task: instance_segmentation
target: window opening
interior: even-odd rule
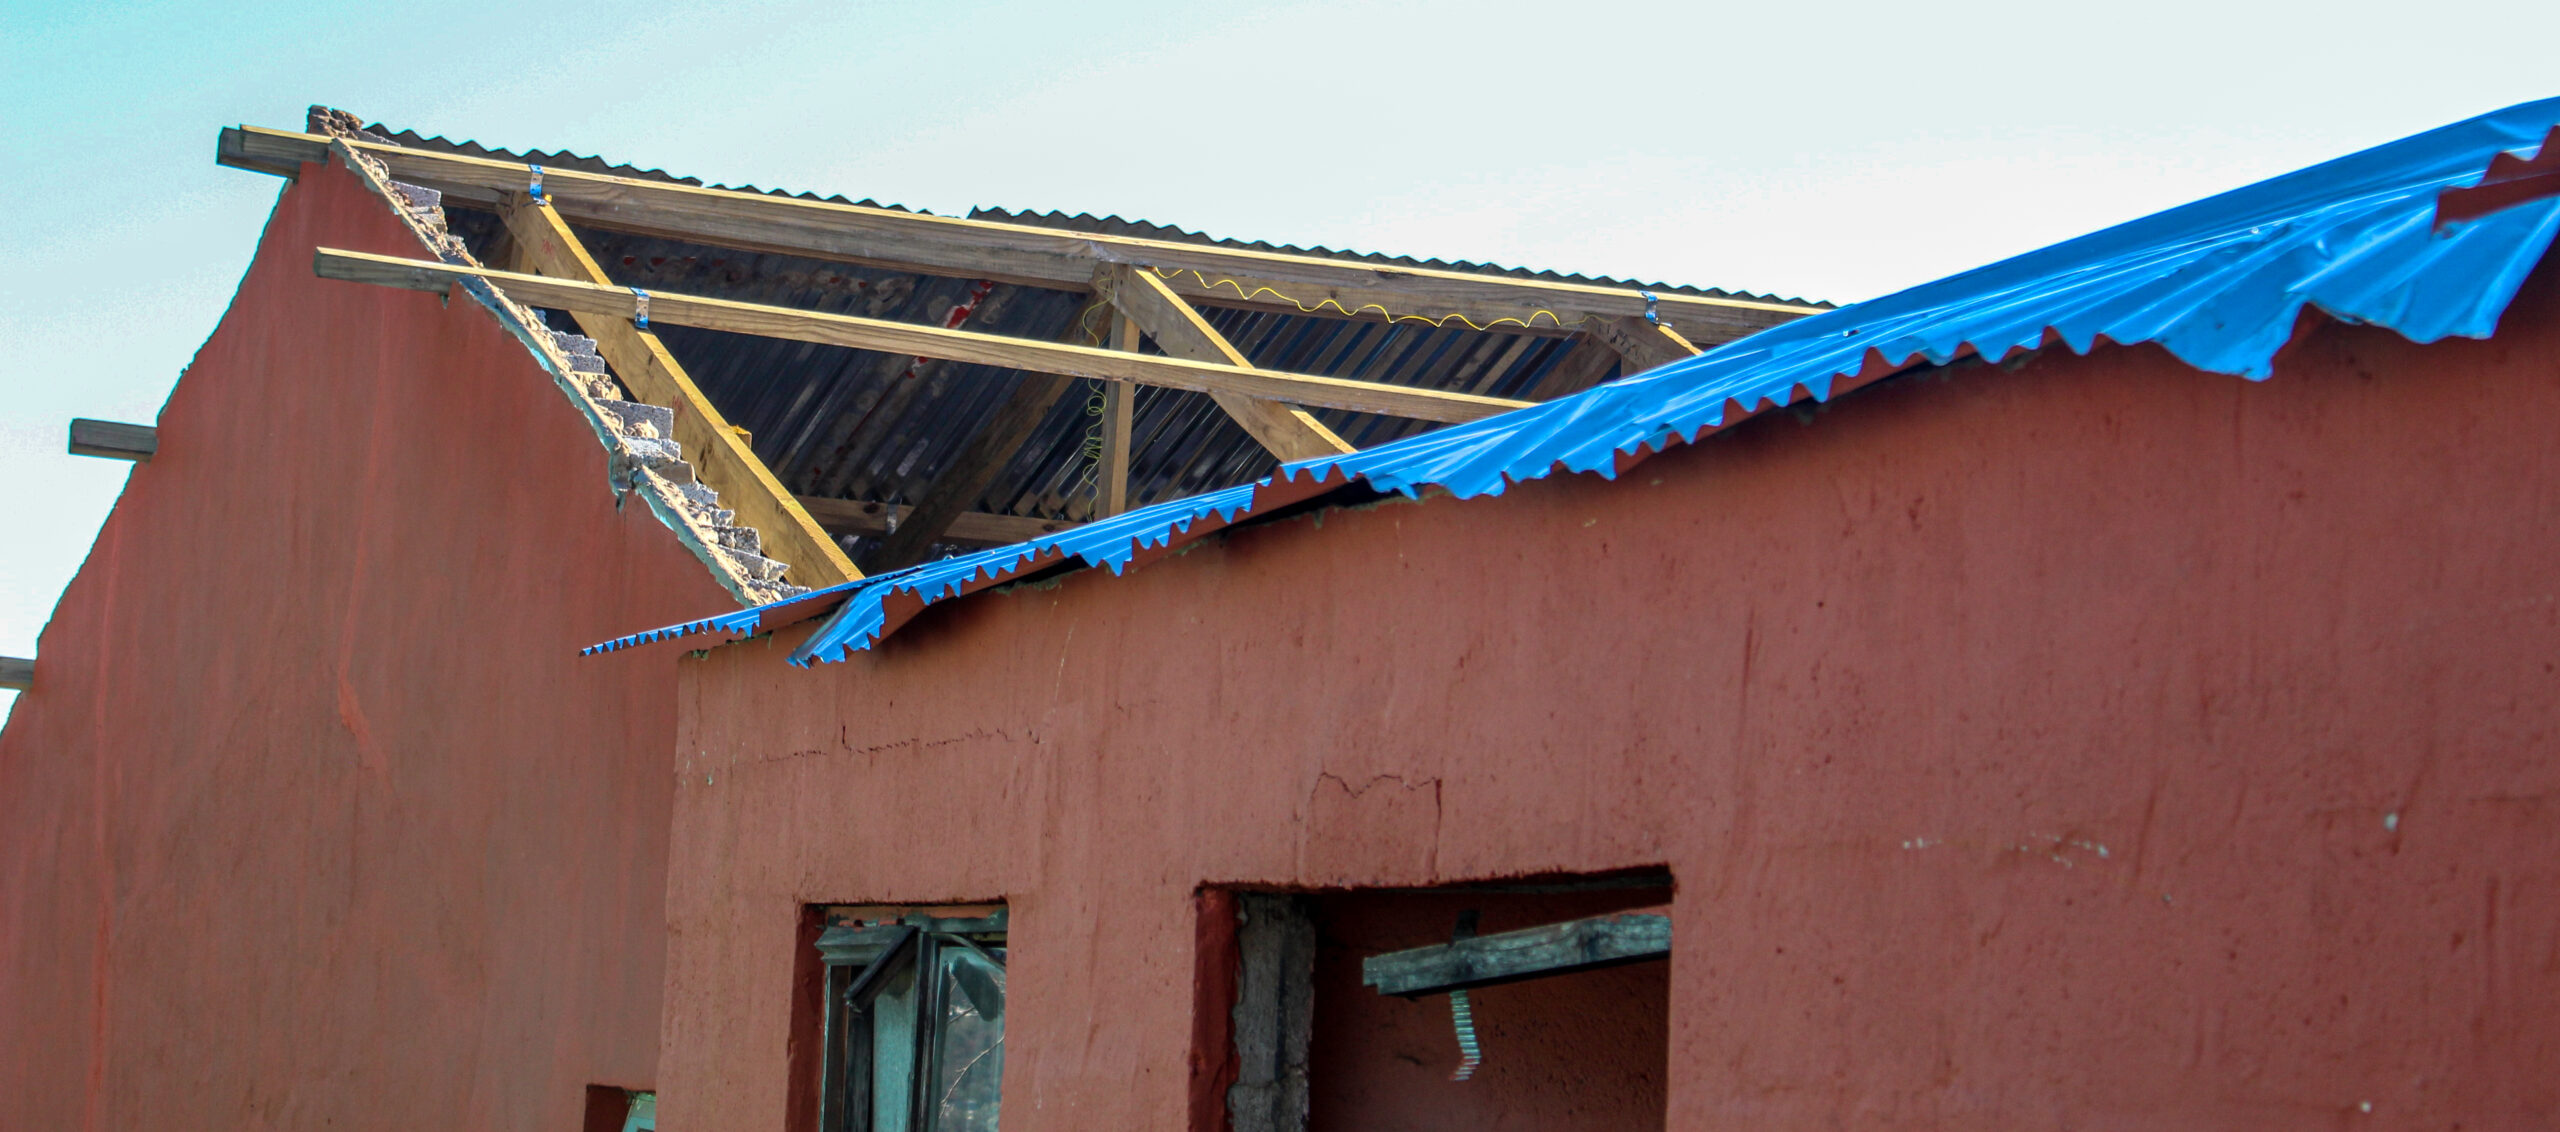
[[[1633,1132],[1664,1127],[1668,1087],[1670,874],[1654,869],[1603,874],[1534,876],[1421,888],[1369,888],[1269,894],[1231,888],[1203,905],[1203,961],[1233,972],[1232,988],[1200,1003],[1198,1049],[1224,1072],[1194,1090],[1195,1121],[1221,1099],[1234,1132],[1334,1132],[1387,1127],[1426,1132],[1517,1126],[1552,1132]],[[1210,1013],[1220,999],[1234,1004],[1224,1020]],[[1232,923],[1234,934],[1219,942],[1212,929]]]
[[[996,1132],[1002,1071],[1007,913],[1000,905],[963,908],[832,908],[816,945],[826,966],[825,1065],[820,1108],[821,1132]]]

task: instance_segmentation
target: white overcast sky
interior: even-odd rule
[[[230,300],[280,182],[213,164],[217,128],[232,123],[297,126],[315,101],[404,127],[507,147],[564,148],[723,182],[837,192],[954,213],[975,205],[1117,213],[1228,236],[1538,267],[1846,301],[1870,297],[2446,122],[2560,91],[2560,3],[1896,3],[1023,2],[638,4],[77,4],[0,0],[0,334],[12,361],[0,374],[0,653],[26,656],[124,481],[125,465],[63,454],[70,416],[149,421]]]

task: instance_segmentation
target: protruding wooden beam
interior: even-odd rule
[[[137,463],[146,462],[156,453],[156,426],[82,418],[75,418],[70,422],[68,452],[73,455],[129,460]]]
[[[1672,924],[1669,907],[1655,907],[1458,940],[1451,943],[1372,956],[1363,961],[1363,982],[1385,995],[1416,997],[1664,958],[1670,955]]]
[[[1109,383],[1104,389],[1100,424],[1102,448],[1096,471],[1098,490],[1095,518],[1102,518],[1124,513],[1129,507],[1129,477],[1133,459],[1134,387],[1125,383]],[[1125,313],[1114,314],[1113,348],[1136,353],[1140,343],[1140,327]]]
[[[1245,396],[1444,422],[1474,420],[1523,407],[1531,403],[1428,389],[1222,365],[881,320],[652,291],[648,313],[655,322],[965,362],[1070,377],[1083,377]],[[520,301],[544,307],[630,319],[638,315],[638,298],[631,289],[427,261],[322,248],[315,253],[315,270],[323,277],[441,293],[452,284],[477,277],[500,287]]]
[[[31,689],[34,677],[34,660],[30,658],[0,656],[0,689],[26,691]]]
[[[914,509],[905,505],[881,502],[800,496],[796,501],[830,533],[879,537],[906,523]],[[1071,529],[1080,524],[1066,520],[971,511],[956,516],[937,541],[987,546],[1011,544]]]
[[[1585,324],[1592,336],[1605,343],[1624,360],[1623,373],[1631,375],[1700,354],[1700,349],[1669,326],[1634,316],[1595,317]]]
[[[1153,271],[1124,264],[1105,265],[1097,274],[1097,286],[1124,318],[1132,320],[1170,356],[1248,369],[1253,364]],[[1268,450],[1284,462],[1352,452],[1351,446],[1304,410],[1282,402],[1227,393],[1211,393],[1221,408]]]
[[[572,316],[635,399],[673,408],[675,438],[702,481],[719,493],[722,506],[735,512],[740,523],[758,531],[765,556],[787,563],[787,580],[817,589],[863,576],[843,550],[800,506],[752,449],[744,432],[730,425],[655,334],[636,328],[631,322],[590,311],[572,311]],[[613,282],[554,209],[519,195],[501,206],[512,253],[521,269],[554,278],[603,285]]]
[[[1649,301],[1634,288],[1443,269],[1394,266],[1256,249],[1054,229],[545,168],[545,193],[571,221],[591,226],[755,251],[771,251],[934,274],[1079,290],[1087,288],[1096,261],[1138,264],[1163,271],[1172,289],[1198,301],[1352,317],[1414,316],[1456,318],[1496,329],[1517,325],[1550,335],[1581,324],[1588,315],[1644,315]],[[349,147],[383,162],[396,179],[440,190],[459,203],[489,208],[527,187],[530,168],[524,163],[346,139]],[[1661,292],[1652,305],[1693,340],[1720,342],[1821,310],[1816,306]],[[235,167],[291,175],[304,164],[324,161],[331,138],[291,131],[244,127],[223,131],[217,161]]]

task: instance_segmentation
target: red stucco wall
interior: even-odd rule
[[[314,278],[314,245],[415,256],[417,243],[345,170],[312,168],[283,196],[234,303],[161,414],[159,455],[137,469],[41,640],[37,680],[0,736],[0,1127],[16,1129],[264,1128],[578,1128],[586,1084],[653,1085],[663,958],[663,873],[674,677],[667,666],[582,663],[573,648],[615,631],[723,606],[727,597],[643,508],[615,509],[599,444],[547,375],[475,304]]]
[[[1117,579],[1099,572],[934,609],[876,653],[804,673],[781,663],[797,631],[689,661],[672,844],[665,1108],[671,1128],[782,1130],[800,903],[1009,899],[1014,915],[1005,1126],[1012,1132],[1185,1126],[1196,885],[1425,885],[1526,873],[1669,865],[1679,883],[1665,1072],[1672,1128],[2516,1129],[2560,1124],[2560,391],[2560,290],[2546,270],[2493,341],[2414,346],[2384,331],[2316,325],[2262,385],[2191,371],[2149,347],[1918,377],[1861,392],[1803,422],[1783,413],[1645,463],[1618,484],[1581,476],[1525,485],[1498,499],[1401,504],[1261,527]],[[1363,1127],[1433,1127],[1409,1098],[1382,1098]]]

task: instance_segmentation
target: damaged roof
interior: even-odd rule
[[[342,164],[370,183],[419,238],[425,260],[319,249],[315,269],[332,278],[437,291],[459,284],[516,334],[596,427],[618,492],[638,491],[742,603],[752,606],[874,571],[1074,527],[1137,506],[1255,483],[1288,455],[1361,452],[1510,407],[1538,403],[1826,308],[1823,304],[1476,264],[1228,241],[1140,220],[980,209],[964,220],[841,198],[724,187],[567,153],[517,153],[403,131],[316,106],[303,133],[243,127],[223,132],[221,162],[291,177],[317,163]]]
[[[755,451],[794,495],[860,504],[911,505],[945,472],[1024,378],[1018,371],[672,326],[658,332],[715,404],[750,433]],[[578,234],[618,283],[650,289],[1096,345],[1108,335],[1108,318],[1096,318],[1087,295],[1061,290],[869,267],[577,225]],[[1620,375],[1623,367],[1603,344],[1553,328],[1478,328],[1458,319],[1378,321],[1259,309],[1208,308],[1202,314],[1257,365],[1289,371],[1527,400],[1550,400]],[[1134,458],[1127,492],[1132,506],[1182,497],[1267,477],[1279,462],[1201,393],[1152,387],[1136,392]],[[1094,518],[1093,449],[1099,381],[1054,406],[1029,440],[971,505],[975,512],[1073,524]],[[978,208],[968,218],[1329,258],[1401,268],[1422,268],[1824,309],[1829,305],[1758,294],[1452,261],[1216,238],[1168,225],[1112,217]],[[513,152],[374,123],[362,129],[401,146],[681,184],[702,185],[700,180],[563,152]],[[1431,422],[1336,410],[1315,410],[1317,419],[1362,450],[1429,431]],[[481,261],[490,263],[504,232],[496,213],[447,200],[448,225]],[[713,184],[706,187],[888,208],[872,200]],[[855,535],[849,546],[860,559],[869,536]]]
[[[1348,493],[1416,495],[1434,486],[1464,499],[1566,471],[1613,476],[1644,455],[1700,438],[1750,415],[1804,399],[1823,400],[1909,368],[1975,357],[1998,360],[2056,345],[2083,355],[2100,345],[2154,343],[2198,370],[2264,380],[2307,307],[2344,322],[2385,326],[2420,344],[2450,337],[2487,338],[2560,227],[2560,98],[2500,110],[1887,296],[1776,327],[1686,360],[1569,397],[1349,455],[1293,462],[1257,482],[1141,509],[1078,529],[853,582],[768,606],[643,632],[591,647],[590,654],[698,632],[742,636],[832,610],[834,614],[790,656],[794,664],[834,661],[872,645],[927,605],[1040,573],[1097,565],[1120,572],[1233,523]]]

